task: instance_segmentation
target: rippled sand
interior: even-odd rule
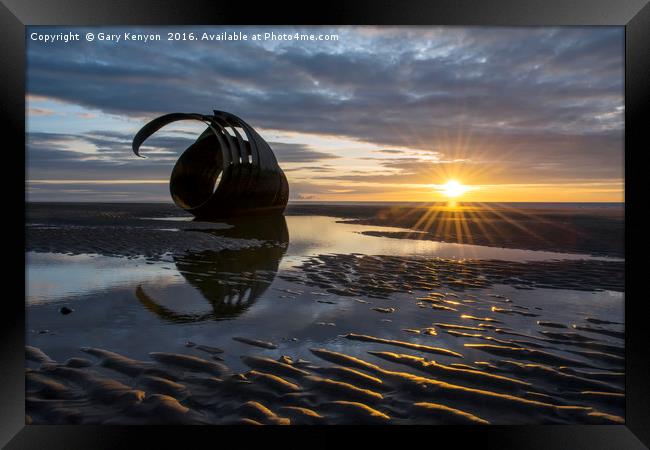
[[[619,259],[522,260],[453,258],[425,255],[324,252],[322,230],[303,227],[290,238],[286,223],[257,230],[177,222],[178,240],[156,216],[157,207],[145,208],[147,220],[134,216],[135,209],[106,208],[78,218],[74,209],[49,221],[47,210],[35,215],[43,223],[33,225],[31,251],[85,253],[94,248],[99,254],[127,256],[171,254],[165,262],[118,259],[73,259],[86,267],[80,277],[96,276],[108,282],[82,291],[42,289],[40,300],[29,305],[26,357],[26,408],[28,423],[135,424],[541,424],[615,424],[624,422],[624,326],[623,322],[624,262]],[[348,248],[394,248],[395,239],[362,235],[339,224],[335,236],[347,239]],[[60,267],[60,284],[79,282],[67,268],[72,257],[44,258],[43,267],[29,282],[36,283],[48,267]],[[70,305],[71,314],[59,314],[60,305]]]
[[[480,297],[434,291],[418,300],[424,309],[440,304],[453,305],[455,320],[436,322],[423,329],[406,329],[401,340],[350,332],[340,336],[346,341],[363,343],[366,356],[353,356],[335,348],[310,348],[311,359],[285,355],[275,359],[265,355],[263,350],[278,349],[278,344],[250,337],[233,336],[232,340],[260,350],[240,357],[249,370],[236,371],[223,362],[230,349],[187,341],[185,353],[151,352],[147,360],[136,360],[105,349],[81,347],[86,356],[56,362],[37,347],[27,347],[27,412],[32,423],[326,424],[362,423],[485,424],[541,423],[622,423],[624,403],[623,344],[621,327],[602,318],[586,317],[581,323],[552,325],[538,320],[538,332],[530,336],[507,327],[512,313],[521,313],[531,321],[544,313],[499,297]],[[463,353],[446,348],[439,336],[447,334],[461,341],[464,348],[483,353],[483,360],[467,359]],[[409,340],[410,336],[426,336],[426,344]]]

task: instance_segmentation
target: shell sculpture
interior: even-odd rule
[[[135,154],[141,157],[139,150],[144,141],[161,128],[173,122],[187,120],[196,120],[207,124],[206,130],[181,155],[174,166],[170,179],[170,193],[175,204],[199,218],[214,219],[242,216],[252,216],[282,214],[288,202],[289,190],[287,179],[268,143],[246,122],[233,114],[215,110],[213,115],[190,113],[172,113],[161,116],[147,123],[134,137],[132,147]]]

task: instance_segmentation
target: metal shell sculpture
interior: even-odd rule
[[[197,217],[212,219],[240,216],[249,216],[281,214],[287,205],[289,190],[287,179],[279,165],[269,144],[247,123],[233,114],[215,110],[213,116],[191,113],[173,113],[161,116],[147,123],[134,137],[132,147],[135,154],[140,157],[139,149],[143,142],[161,128],[173,122],[187,120],[196,120],[208,124],[207,128],[190,147],[185,150],[174,165],[170,180],[170,193],[175,204]]]

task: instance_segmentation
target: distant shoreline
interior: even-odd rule
[[[407,206],[445,206],[449,202],[441,201],[432,202],[412,201],[327,201],[305,200],[290,200],[289,205],[293,204],[300,205],[364,205],[375,206],[384,205]],[[555,206],[578,206],[582,205],[611,207],[624,206],[626,202],[464,202],[458,201],[457,204],[463,206],[488,205],[538,206],[545,205],[550,207]],[[44,204],[110,204],[127,205],[131,204],[173,205],[172,201],[148,201],[144,202],[124,201],[27,201],[24,203],[33,205]]]

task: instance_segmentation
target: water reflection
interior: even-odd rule
[[[210,306],[209,312],[181,312],[148,294],[141,285],[136,288],[135,295],[142,305],[165,321],[181,323],[228,319],[238,316],[250,307],[268,288],[274,279],[289,242],[289,233],[284,215],[260,219],[246,219],[232,220],[227,222],[233,228],[225,229],[192,230],[226,237],[266,241],[262,245],[238,250],[233,250],[192,252],[174,257],[174,262],[178,271],[190,285],[197,289]]]

